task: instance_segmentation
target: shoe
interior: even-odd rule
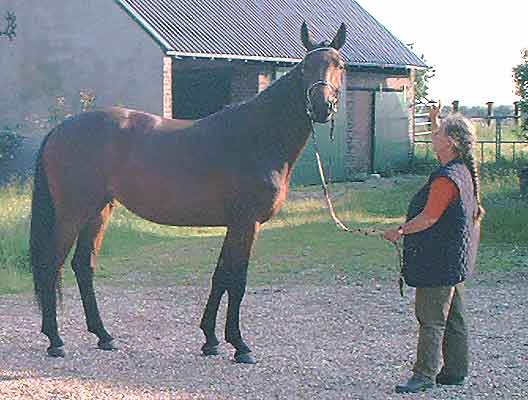
[[[407,382],[406,384],[398,385],[394,388],[396,393],[415,393],[428,390],[434,387],[434,381],[431,379],[422,375],[415,373]]]
[[[465,376],[460,376],[450,375],[440,372],[436,377],[436,383],[440,385],[449,385],[460,386],[464,385],[465,381]]]

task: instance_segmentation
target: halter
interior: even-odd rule
[[[312,125],[314,121],[314,115],[313,106],[311,98],[312,92],[317,86],[326,86],[330,88],[332,95],[330,98],[331,107],[330,112],[331,123],[330,138],[332,142],[334,140],[335,114],[337,113],[339,100],[340,90],[333,85],[327,80],[318,80],[313,83],[306,89],[305,94],[305,107],[306,113],[310,120]],[[318,51],[336,50],[331,47],[321,47],[309,51],[305,56],[305,60],[308,55]],[[305,61],[303,59],[301,66],[301,76],[304,76],[304,66]]]

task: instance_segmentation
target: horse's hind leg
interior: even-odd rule
[[[75,252],[72,262],[72,267],[74,271],[80,292],[85,314],[88,331],[95,334],[98,338],[98,348],[105,350],[115,350],[112,336],[106,331],[100,316],[95,295],[93,283],[93,277],[96,267],[96,260],[101,248],[103,240],[113,209],[113,204],[109,203],[97,216],[84,225],[79,235]]]
[[[50,342],[50,345],[47,350],[47,354],[52,357],[65,357],[64,344],[59,334],[57,319],[57,289],[60,289],[64,261],[74,243],[76,235],[76,231],[73,225],[67,225],[57,222],[52,235],[54,237],[49,238],[51,245],[46,247],[45,254],[41,252],[41,256],[42,264],[33,266],[33,271],[35,282],[35,287],[42,315],[42,325],[41,332],[47,336]]]

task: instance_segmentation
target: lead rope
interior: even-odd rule
[[[351,229],[342,222],[337,216],[330,198],[322,163],[316,136],[312,120],[310,118],[310,127],[319,173],[321,180],[322,188],[330,215],[333,221],[340,231],[366,236],[376,236],[381,237],[384,233],[375,229],[365,229],[359,228]],[[399,264],[399,277],[398,284],[401,297],[405,296],[404,295],[403,261],[401,246],[399,242],[392,242],[396,250]],[[331,131],[333,133],[334,124],[332,124]]]

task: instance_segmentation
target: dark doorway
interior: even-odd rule
[[[231,82],[232,72],[228,69],[223,69],[209,68],[207,69],[200,69],[182,70],[174,71],[173,80],[173,118],[180,119],[196,119],[204,117],[220,110],[226,105],[230,103],[231,95]]]

